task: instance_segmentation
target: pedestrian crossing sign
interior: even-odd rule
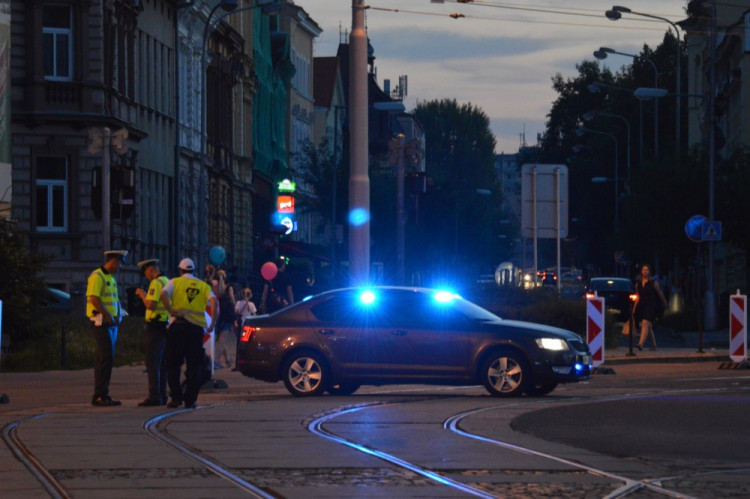
[[[721,241],[722,237],[722,227],[721,222],[715,221],[707,221],[702,224],[701,229],[701,236],[702,241]]]

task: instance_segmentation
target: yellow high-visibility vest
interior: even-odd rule
[[[174,279],[171,301],[172,307],[176,313],[190,322],[205,328],[207,327],[206,316],[206,307],[210,297],[211,291],[211,287],[204,281],[193,278],[187,278],[182,276]]]
[[[105,271],[100,267],[93,271],[89,276],[86,294],[87,297],[94,296],[98,297],[106,310],[114,317],[120,316],[120,306],[117,285],[113,275]],[[91,302],[87,299],[86,313],[87,317],[93,317],[98,314]]]
[[[155,309],[146,309],[145,316],[145,321],[150,322],[155,321],[160,322],[164,322],[168,321],[168,314],[166,309],[160,299],[162,290],[168,281],[168,277],[161,275],[153,279],[150,283],[146,299],[155,302]]]

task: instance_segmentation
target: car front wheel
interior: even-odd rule
[[[490,394],[494,396],[507,397],[515,397],[521,395],[529,384],[530,371],[525,360],[518,353],[506,351],[498,351],[489,356],[483,365],[481,372],[482,380],[485,387]]]
[[[325,392],[328,381],[328,376],[325,362],[321,356],[314,352],[298,352],[291,355],[284,364],[283,373],[283,381],[288,391],[293,395],[298,397],[315,396],[320,395]]]

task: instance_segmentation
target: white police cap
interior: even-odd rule
[[[115,257],[119,258],[123,263],[125,263],[128,252],[127,250],[110,250],[104,252],[105,258],[105,259],[109,259]]]
[[[148,267],[152,265],[159,264],[159,259],[146,259],[148,260],[144,260],[137,263],[137,265],[143,272]]]

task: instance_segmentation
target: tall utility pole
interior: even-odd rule
[[[352,0],[352,27],[350,35],[349,53],[350,71],[349,75],[350,85],[349,94],[350,116],[350,169],[349,192],[349,248],[350,284],[355,285],[366,284],[369,280],[370,254],[370,190],[368,168],[368,129],[367,36],[364,19],[366,7],[363,0]]]

